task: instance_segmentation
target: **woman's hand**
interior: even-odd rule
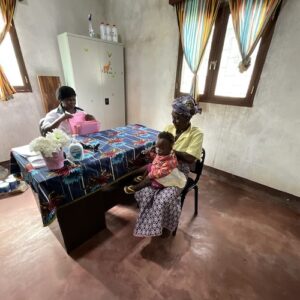
[[[91,114],[86,114],[85,116],[85,120],[88,121],[95,120],[94,116],[90,115]]]
[[[61,120],[62,121],[69,119],[74,117],[73,116],[73,115],[67,112],[66,112],[62,115]]]

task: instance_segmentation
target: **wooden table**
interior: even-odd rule
[[[33,190],[42,218],[44,226],[49,225],[57,218],[63,240],[68,253],[99,231],[106,228],[105,217],[105,212],[119,202],[132,199],[132,195],[125,194],[123,190],[124,186],[130,183],[136,174],[136,166],[132,167],[132,160],[136,163],[136,158],[142,151],[155,143],[157,131],[140,125],[129,125],[78,138],[87,145],[91,145],[93,150],[88,150],[83,161],[75,165],[66,165],[63,169],[53,172],[46,168],[36,169],[31,169],[27,159],[12,151],[11,157],[12,173],[20,171]],[[94,145],[98,145],[96,151]]]

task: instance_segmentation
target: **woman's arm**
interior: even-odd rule
[[[189,142],[188,147],[183,150],[185,151],[175,151],[175,153],[179,161],[180,160],[190,164],[194,162],[201,157],[201,152],[203,140],[203,134],[201,130],[199,129],[193,129],[190,135],[187,137]]]
[[[174,151],[176,155],[177,159],[190,164],[194,162],[197,158],[196,158],[192,155],[185,152],[182,152],[174,150]]]
[[[56,128],[65,120],[70,119],[68,118],[73,118],[73,115],[67,112],[66,112],[63,114],[55,120],[49,124],[49,123],[46,124],[42,126],[42,129],[45,134],[48,132],[49,132]]]

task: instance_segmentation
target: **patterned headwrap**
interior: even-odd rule
[[[182,115],[188,118],[190,118],[197,113],[201,112],[200,111],[200,110],[192,96],[188,95],[186,96],[182,96],[175,99],[172,104],[173,111],[178,114]]]

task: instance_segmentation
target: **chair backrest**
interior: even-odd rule
[[[43,117],[39,122],[39,126],[40,134],[43,136],[45,136],[45,133],[42,127],[43,127],[43,124],[45,119]]]
[[[195,163],[194,168],[193,168],[189,171],[195,174],[196,174],[196,179],[195,177],[194,181],[196,184],[199,180],[200,176],[201,176],[204,164],[205,158],[206,153],[204,148],[202,148],[201,157],[199,161],[198,159]]]

